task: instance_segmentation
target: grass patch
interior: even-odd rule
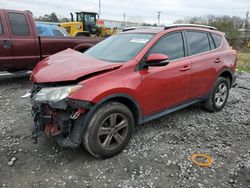
[[[240,73],[241,72],[243,71],[250,72],[250,50],[245,50],[247,51],[238,51],[238,62],[237,67]]]

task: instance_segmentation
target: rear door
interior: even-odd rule
[[[215,64],[216,58],[214,51],[214,46],[212,46],[210,34],[208,32],[195,30],[186,30],[186,36],[188,45],[189,57],[191,61],[191,63],[192,68],[191,75],[190,98],[194,98],[201,97],[208,95],[212,87],[217,72]]]
[[[13,65],[13,58],[11,52],[11,39],[10,39],[8,27],[6,27],[6,23],[5,16],[3,11],[0,11],[0,70],[8,70],[12,69]]]
[[[23,12],[16,12],[8,11],[6,15],[8,22],[10,32],[10,36],[12,41],[12,52],[14,64],[14,68],[17,70],[27,69],[31,69],[39,59],[40,58],[38,50],[36,46],[35,36],[36,36],[34,32],[36,32],[34,24],[32,24],[32,20],[29,20],[29,14],[31,17],[31,14]]]

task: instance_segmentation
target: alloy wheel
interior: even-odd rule
[[[215,105],[218,107],[222,106],[226,101],[227,97],[228,91],[227,85],[224,83],[220,83],[217,88],[216,90],[215,97]]]
[[[119,113],[113,113],[104,119],[99,128],[98,135],[98,140],[99,144],[103,149],[107,150],[111,150],[115,149],[121,145],[124,141],[125,140],[128,133],[128,121],[126,117],[123,114]]]

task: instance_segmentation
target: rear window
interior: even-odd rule
[[[211,34],[215,44],[215,47],[218,48],[221,46],[222,36],[221,36],[217,34],[211,33],[213,34]]]
[[[189,45],[189,54],[192,55],[193,55],[208,51],[210,50],[210,47],[207,33],[205,32],[188,31],[186,32],[187,36],[187,40]]]
[[[8,14],[11,26],[12,33],[13,35],[22,36],[26,36],[30,35],[30,33],[28,25],[26,19],[24,15],[19,13],[10,13]]]
[[[3,30],[2,26],[1,17],[0,19],[0,35],[3,35]]]

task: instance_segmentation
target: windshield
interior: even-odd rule
[[[142,49],[153,37],[155,35],[151,34],[122,34],[118,35],[114,35],[99,43],[85,52],[84,54],[101,60],[113,62],[125,62],[130,60],[134,58]]]
[[[85,21],[91,23],[96,24],[96,15],[90,14],[85,14]]]

